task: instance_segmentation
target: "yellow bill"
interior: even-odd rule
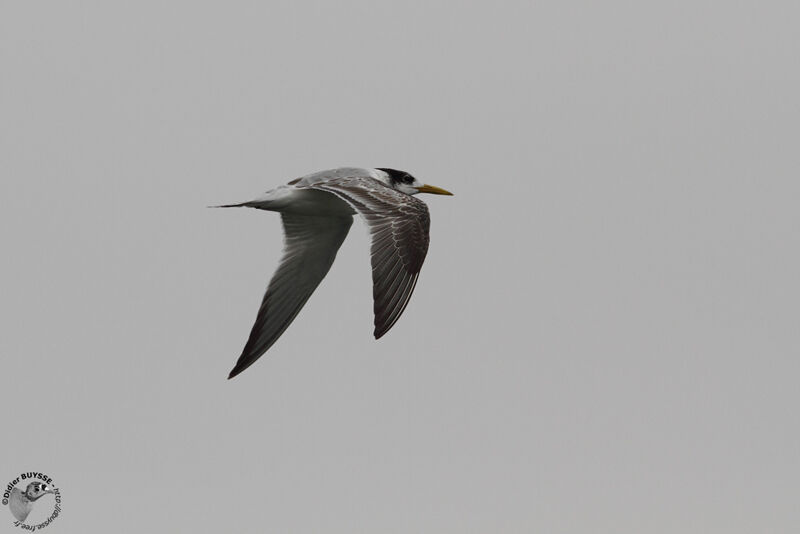
[[[447,195],[454,196],[451,192],[435,186],[424,184],[416,189],[421,193],[427,193],[443,195]]]

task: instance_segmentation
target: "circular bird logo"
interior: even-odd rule
[[[43,473],[35,472],[22,473],[7,484],[3,492],[3,505],[7,505],[14,519],[13,525],[28,530],[38,530],[47,526],[58,517],[61,511],[61,494],[59,489],[53,485],[52,478]]]

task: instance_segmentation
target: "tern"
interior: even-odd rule
[[[356,214],[364,219],[370,230],[374,310],[374,335],[377,340],[389,331],[406,308],[415,286],[428,249],[430,220],[427,205],[413,196],[419,193],[453,195],[444,189],[422,183],[407,172],[386,168],[373,169],[346,167],[313,173],[291,181],[270,191],[251,201],[217,207],[248,207],[281,213],[284,232],[284,249],[281,261],[268,286],[247,342],[228,378],[233,378],[249,367],[273,345],[292,322],[329,270]]]

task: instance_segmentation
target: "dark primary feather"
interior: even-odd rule
[[[352,223],[352,216],[313,216],[281,213],[284,230],[284,255],[268,287],[246,345],[228,379],[233,378],[255,362],[265,352],[270,348],[292,322],[331,267],[337,252],[346,236]]]

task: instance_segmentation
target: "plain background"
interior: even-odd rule
[[[47,472],[63,492],[63,514],[47,532],[310,532],[787,533],[800,531],[800,374],[798,217],[800,149],[799,9],[797,2],[345,2],[3,2],[0,12],[0,172],[2,428],[0,479],[30,470]],[[345,165],[397,167],[456,193],[454,197],[424,196],[431,209],[433,242],[414,297],[395,329],[378,342],[373,340],[367,233],[358,221],[327,278],[280,341],[242,376],[228,382],[283,244],[278,215],[252,210],[208,210],[205,205],[246,200],[307,172]]]

